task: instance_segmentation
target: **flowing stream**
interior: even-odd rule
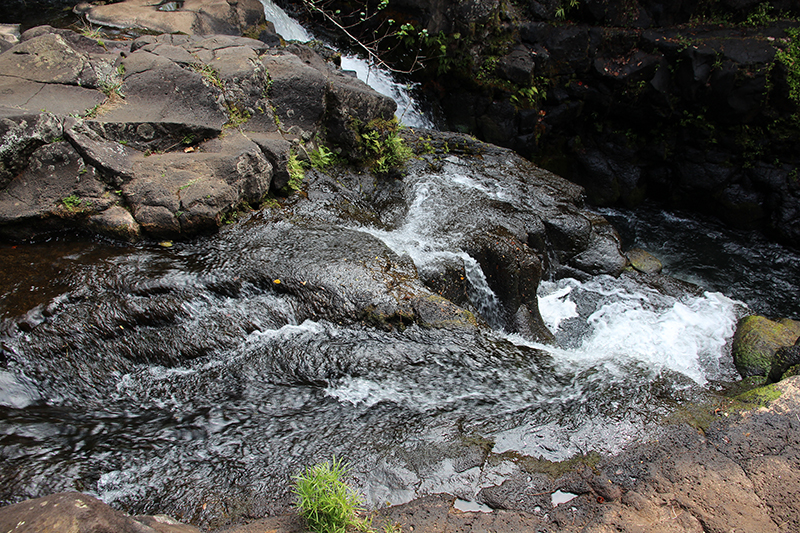
[[[606,211],[631,240],[662,256],[671,274],[690,278],[712,290],[693,296],[667,296],[625,277],[542,282],[539,295],[541,313],[558,340],[558,348],[534,344],[496,328],[461,330],[409,328],[389,331],[298,316],[292,299],[258,275],[277,251],[262,244],[276,231],[259,213],[216,234],[166,248],[153,243],[126,245],[61,237],[33,244],[0,246],[0,504],[65,490],[83,490],[132,513],[166,513],[206,527],[286,509],[291,502],[291,476],[305,466],[337,455],[351,462],[356,483],[371,505],[404,502],[421,495],[447,491],[470,503],[481,488],[502,482],[502,474],[487,468],[487,455],[519,454],[556,461],[591,452],[615,453],[632,441],[656,434],[661,420],[687,401],[701,399],[722,382],[736,380],[728,345],[744,300],[755,311],[797,316],[792,298],[775,299],[760,287],[770,275],[785,294],[798,294],[797,254],[772,244],[764,256],[762,243],[697,219],[684,219],[659,231],[652,220],[672,217],[653,209],[642,222],[635,213]],[[413,260],[420,271],[441,257],[463,261],[470,283],[472,304],[491,325],[495,299],[479,266],[433,224],[444,193],[500,195],[458,173],[444,172],[410,183],[415,198],[395,228],[358,226],[333,230],[366,232]],[[703,244],[690,252],[681,244],[711,236],[721,245],[712,254],[720,266],[708,267]],[[728,272],[744,256],[751,269],[748,275]]]
[[[257,216],[215,235],[165,248],[150,243],[133,246],[57,238],[34,245],[2,245],[0,377],[0,501],[9,502],[62,490],[84,490],[130,512],[165,512],[206,526],[283,509],[291,502],[290,477],[304,466],[337,455],[351,461],[357,483],[371,505],[403,502],[420,495],[447,491],[472,502],[480,488],[501,482],[484,467],[487,454],[515,453],[557,461],[592,451],[614,453],[633,440],[654,434],[660,420],[686,401],[701,398],[719,382],[735,379],[727,347],[741,306],[720,292],[677,298],[646,289],[626,278],[598,277],[585,283],[570,279],[541,283],[540,304],[543,316],[559,340],[560,348],[536,345],[499,330],[430,330],[413,326],[398,332],[296,317],[291,300],[252,276],[275,251],[260,244],[271,226]],[[361,228],[412,256],[421,270],[436,254],[452,254],[468,261],[428,224],[437,195],[448,187],[476,193],[463,176],[442,174],[413,184],[416,201],[395,231]],[[476,266],[473,302],[492,298]]]

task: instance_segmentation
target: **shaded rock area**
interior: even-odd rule
[[[583,1],[577,2],[535,1],[517,5],[489,0],[466,4],[452,0],[430,4],[411,0],[393,3],[378,16],[362,23],[346,2],[335,2],[332,9],[340,9],[346,20],[368,35],[389,19],[404,22],[430,35],[410,44],[388,40],[386,57],[410,68],[416,47],[421,47],[424,68],[414,74],[440,109],[439,123],[442,128],[475,134],[482,140],[507,147],[586,188],[590,203],[636,207],[647,197],[667,205],[711,213],[734,227],[760,229],[789,245],[800,246],[800,189],[796,176],[798,161],[793,139],[797,138],[797,100],[790,95],[795,63],[777,58],[789,49],[797,26],[798,4],[789,1],[741,2]]]
[[[395,103],[340,71],[304,45],[271,48],[261,41],[235,36],[146,35],[135,40],[101,44],[71,31],[39,27],[24,32],[19,43],[0,56],[0,236],[24,240],[66,226],[133,241],[143,236],[178,237],[216,230],[225,216],[238,209],[258,206],[268,193],[284,188],[289,180],[287,165],[292,151],[306,153],[319,142],[343,143],[351,124],[393,117]]]

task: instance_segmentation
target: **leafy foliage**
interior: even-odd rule
[[[74,194],[61,199],[61,203],[70,211],[75,211],[81,207],[82,201],[79,197]]]
[[[566,18],[567,12],[576,8],[580,5],[580,0],[560,0],[559,6],[556,10],[555,14],[557,18],[562,20]]]
[[[316,169],[323,170],[336,162],[336,157],[334,153],[323,145],[320,145],[318,149],[310,151],[308,154],[312,167]]]
[[[782,50],[777,50],[776,55],[776,59],[785,65],[787,69],[787,80],[790,91],[790,97],[795,104],[800,106],[800,29],[795,28],[785,30],[789,37],[788,45]]]
[[[299,191],[305,178],[305,173],[304,171],[305,163],[298,159],[297,154],[291,154],[287,163],[287,170],[290,176],[288,186],[292,190]]]
[[[378,119],[371,121],[361,133],[361,139],[364,147],[366,164],[378,173],[384,173],[404,165],[406,161],[412,157],[412,151],[398,134],[398,124],[396,118],[389,121]]]

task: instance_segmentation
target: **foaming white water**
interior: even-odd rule
[[[477,261],[457,246],[456,241],[463,236],[455,232],[447,233],[440,231],[438,217],[442,200],[442,191],[453,186],[453,180],[440,176],[431,176],[431,179],[417,183],[414,187],[414,199],[409,207],[406,218],[401,226],[390,231],[367,227],[352,228],[370,234],[384,242],[390,249],[399,255],[406,255],[410,257],[419,271],[423,273],[429,270],[435,271],[444,264],[454,264],[463,267],[468,286],[470,300],[484,318],[493,326],[499,325],[500,302],[496,295],[488,285],[485,274]]]
[[[701,385],[709,379],[734,379],[729,350],[729,342],[734,332],[741,304],[718,293],[707,292],[698,297],[674,298],[609,277],[601,277],[585,283],[574,280],[562,280],[557,283],[542,282],[539,295],[540,311],[546,324],[551,327],[555,334],[572,337],[573,349],[559,349],[541,346],[563,361],[583,367],[595,366],[601,360],[610,365],[622,365],[631,361],[642,363],[656,372],[666,369],[682,373]]]
[[[357,56],[350,54],[341,54],[341,66],[343,70],[355,73],[358,78],[366,83],[379,93],[392,98],[398,105],[396,115],[401,124],[411,127],[431,129],[435,127],[431,119],[421,110],[418,102],[411,96],[410,92],[414,85],[398,82],[395,76],[389,71]],[[266,19],[274,24],[276,32],[286,40],[293,40],[306,42],[316,38],[283,10],[270,0],[260,0],[263,5]]]
[[[305,42],[313,39],[312,35],[296,21],[290,17],[285,11],[276,5],[270,0],[260,0],[264,7],[264,11],[266,20],[272,22],[277,33],[286,40],[295,40]]]
[[[420,108],[419,104],[409,94],[416,84],[406,84],[398,82],[392,73],[357,56],[344,53],[341,58],[341,66],[343,70],[355,72],[358,78],[366,83],[379,93],[392,98],[398,105],[396,115],[401,124],[411,127],[432,129],[436,127]]]

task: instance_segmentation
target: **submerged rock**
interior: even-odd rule
[[[638,248],[635,248],[628,251],[626,254],[631,266],[636,270],[645,274],[659,274],[663,267],[662,263],[653,255],[646,251]]]

